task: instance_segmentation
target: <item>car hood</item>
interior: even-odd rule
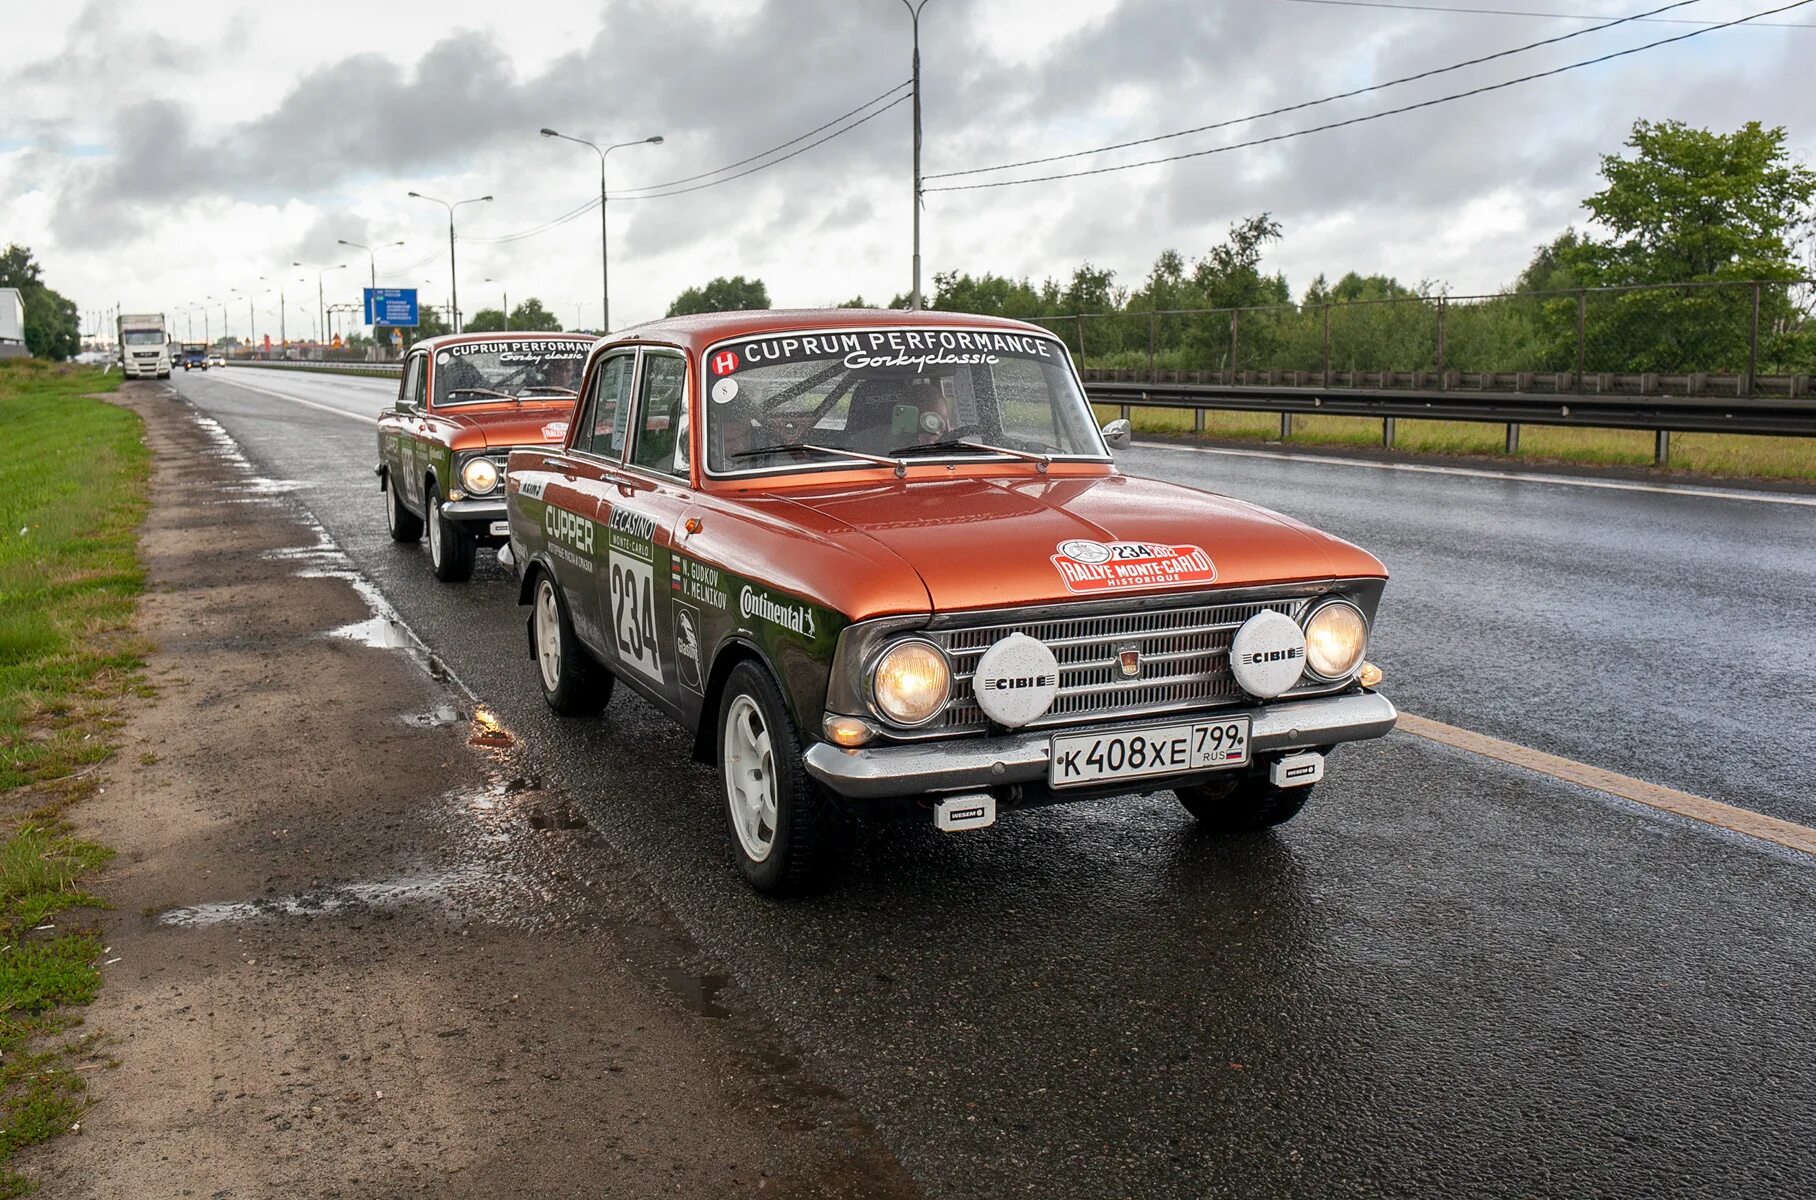
[[[802,522],[828,536],[863,536],[883,544],[921,576],[936,611],[1025,605],[1349,577],[1386,577],[1382,564],[1367,552],[1297,521],[1241,501],[1157,481],[1109,475],[1085,477],[1008,477],[902,481],[820,493],[788,492],[786,501],[816,515]]]
[[[468,410],[442,410],[437,416],[455,428],[451,438],[455,449],[505,449],[521,446],[559,445],[564,443],[575,402],[570,400],[552,404],[542,402],[478,407]]]

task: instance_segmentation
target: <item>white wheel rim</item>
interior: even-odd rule
[[[441,520],[437,498],[431,494],[428,498],[429,528],[431,556],[433,565],[438,568],[441,564],[442,551],[441,536]]]
[[[386,493],[387,499],[387,513],[392,529],[395,530],[398,524],[398,509],[395,480],[387,481]]]
[[[539,585],[535,610],[537,656],[544,688],[550,692],[557,691],[560,681],[561,639],[558,603],[552,584],[545,578]]]
[[[752,697],[740,693],[728,708],[724,733],[723,772],[731,820],[744,853],[752,862],[765,862],[774,846],[778,813],[774,759],[770,737],[760,709]]]

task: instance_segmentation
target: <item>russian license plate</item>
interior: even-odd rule
[[[492,521],[489,526],[489,534],[493,536],[509,536],[510,532],[510,526],[508,520]]]
[[[1240,717],[1099,733],[1052,736],[1050,743],[1050,786],[1057,788],[1247,765],[1250,758],[1250,718]]]

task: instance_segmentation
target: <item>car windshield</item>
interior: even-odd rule
[[[1105,452],[1088,404],[1077,385],[1064,346],[1051,338],[1022,331],[950,328],[858,329],[759,336],[716,345],[704,357],[708,467],[715,475],[850,466],[866,455],[918,460],[987,455],[992,447],[1027,455],[1104,458]]]
[[[160,331],[151,330],[145,331],[136,331],[128,330],[123,334],[124,342],[129,345],[159,345],[165,343],[165,335]]]
[[[439,406],[489,402],[530,397],[557,398],[575,395],[590,340],[540,338],[483,341],[446,346],[436,352],[433,405]]]

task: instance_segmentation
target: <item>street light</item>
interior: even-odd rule
[[[503,331],[509,332],[509,323],[510,311],[508,305],[508,291],[504,290],[501,281],[491,277],[486,277],[484,283],[501,282],[501,290],[503,321]]]
[[[280,357],[287,357],[287,312],[282,279],[277,279],[280,302],[279,314],[280,320]],[[258,281],[268,283],[275,282],[268,277],[260,276]]]
[[[660,145],[664,140],[662,136],[657,135],[635,141],[609,145],[602,148],[592,141],[563,134],[546,127],[539,131],[541,136],[548,138],[557,138],[588,146],[598,154],[600,163],[600,192],[602,271],[602,317],[600,333],[610,332],[609,309],[609,286],[608,243],[606,216],[607,196],[605,166],[606,155],[612,150],[641,144]]]
[[[921,168],[922,131],[921,82],[919,39],[919,17],[929,0],[901,0],[910,13],[913,33],[912,84],[913,136],[913,169],[912,202],[913,242],[911,308],[918,311],[922,306],[921,279],[921,209],[922,191]]]
[[[451,305],[453,309],[451,325],[453,332],[459,333],[459,317],[456,268],[454,210],[465,204],[493,201],[493,196],[489,194],[481,197],[467,199],[451,203],[414,191],[409,191],[408,197],[428,200],[443,206],[448,211],[449,232]]]
[[[371,247],[343,239],[336,239],[340,245],[363,250],[368,253],[370,274],[369,279],[370,289],[375,292],[376,286],[375,249]],[[405,241],[400,240],[390,243],[385,243],[380,248],[402,247]],[[365,315],[370,318],[374,315],[369,311]]]
[[[293,261],[293,267],[298,267],[307,270],[316,270],[318,277],[318,311],[317,342],[321,341],[321,331],[326,328],[325,301],[323,286],[323,278],[328,270],[345,269],[346,264],[339,264],[319,268]]]

